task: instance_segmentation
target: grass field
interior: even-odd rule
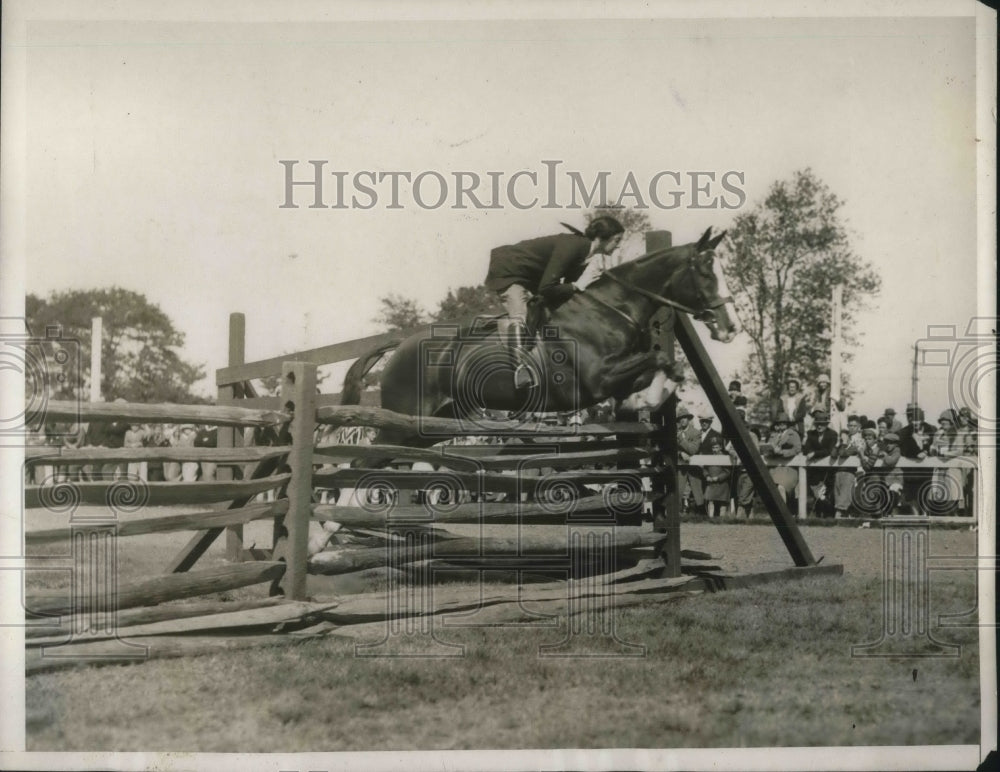
[[[538,647],[559,642],[566,635],[563,628],[450,628],[437,632],[441,640],[464,645],[464,656],[445,658],[355,657],[353,642],[335,638],[304,641],[297,645],[103,668],[87,668],[30,677],[27,681],[28,749],[37,750],[321,751],[415,749],[657,747],[944,744],[976,743],[979,736],[979,661],[976,628],[938,628],[937,615],[965,613],[975,607],[976,585],[973,571],[933,571],[930,578],[931,635],[961,647],[955,657],[851,657],[851,646],[879,640],[882,628],[882,535],[879,529],[805,527],[803,532],[815,555],[845,566],[844,577],[823,577],[685,598],[667,603],[618,609],[614,615],[617,640],[646,647],[644,657],[542,657]],[[684,546],[709,552],[729,571],[756,571],[791,565],[773,527],[692,523],[684,525]],[[157,573],[187,537],[138,537],[123,546],[123,579]],[[930,533],[930,555],[974,555],[975,533],[936,529]],[[319,595],[357,589],[341,580],[311,580],[310,591]],[[589,653],[613,654],[621,648],[615,641],[599,636],[586,642]],[[58,585],[57,579],[39,574],[32,583]],[[411,653],[425,651],[425,640],[408,643]],[[221,547],[205,559],[220,560]]]

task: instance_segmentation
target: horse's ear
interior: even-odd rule
[[[727,234],[727,231],[723,231],[722,233],[709,240],[708,247],[709,249],[714,250]]]
[[[711,237],[711,225],[702,235],[696,245],[696,254],[701,252],[708,248],[709,241]]]

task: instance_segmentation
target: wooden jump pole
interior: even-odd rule
[[[285,562],[288,567],[281,578],[272,585],[272,594],[284,594],[288,599],[303,600],[306,596],[308,530],[312,512],[313,452],[316,406],[317,365],[305,362],[286,362],[282,367],[281,398],[284,409],[292,413],[291,429],[292,449],[288,457],[291,475],[287,488],[288,512],[281,518],[276,519],[273,560]]]
[[[681,575],[680,503],[677,487],[676,397],[671,397],[652,417],[653,421],[661,427],[660,437],[655,440],[655,453],[653,465],[662,469],[661,474],[653,478],[653,525],[656,530],[666,534],[661,553],[666,563],[667,576],[676,577]],[[673,311],[663,308],[654,315],[651,328],[652,346],[662,351],[672,359],[674,355]],[[665,230],[652,230],[645,234],[646,253],[672,247],[672,233]]]
[[[687,313],[676,313],[675,333],[716,414],[719,418],[726,436],[730,437],[743,465],[753,481],[758,492],[796,566],[812,566],[816,562],[785,502],[781,497],[766,465],[750,435],[746,424],[740,419],[719,375],[708,355]]]
[[[245,315],[241,313],[231,313],[229,317],[229,332],[228,365],[232,367],[245,364]],[[243,524],[226,527],[226,551],[227,559],[232,562],[239,562],[244,558]],[[238,433],[235,428],[219,427],[217,447],[222,448],[232,448],[243,444],[242,429]],[[242,385],[234,383],[218,387],[218,400],[221,405],[226,401],[244,397]],[[218,467],[217,472],[217,479],[227,481],[233,479],[233,469],[228,467]]]

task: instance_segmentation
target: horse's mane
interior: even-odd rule
[[[678,246],[665,247],[646,253],[635,258],[605,269],[588,287],[604,286],[613,281],[605,274],[612,273],[621,278],[625,278],[622,274],[629,273],[632,269],[640,268],[653,261],[662,259],[671,253],[678,252],[689,247],[691,245],[682,245]]]

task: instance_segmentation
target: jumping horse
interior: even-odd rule
[[[452,325],[441,324],[371,351],[355,362],[345,377],[342,404],[358,404],[362,378],[387,351],[395,347],[381,375],[381,407],[416,417],[481,418],[490,410],[510,411],[517,415],[580,410],[610,398],[622,400],[649,387],[655,380],[672,384],[665,396],[669,396],[679,379],[675,366],[661,351],[651,350],[648,328],[653,315],[663,306],[690,313],[707,326],[713,339],[728,343],[737,333],[726,307],[732,298],[719,295],[725,286],[713,252],[726,233],[713,236],[709,227],[697,242],[658,250],[604,271],[598,279],[549,312],[546,320],[536,325],[534,348],[516,362],[512,351],[501,343],[493,317]],[[514,387],[513,370],[520,360],[533,369],[539,383],[520,391]],[[382,430],[379,442],[396,441],[398,433]]]

